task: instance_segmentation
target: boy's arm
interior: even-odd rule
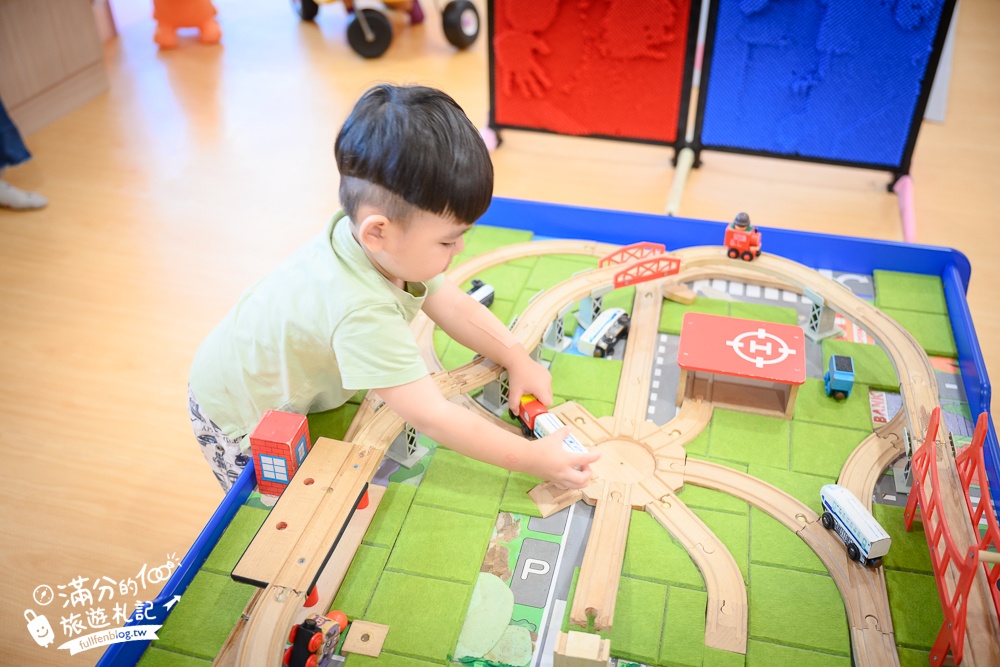
[[[547,370],[535,362],[516,338],[487,308],[464,292],[451,281],[445,280],[440,289],[425,299],[423,311],[454,340],[506,368],[511,378],[510,406],[516,415],[519,411],[521,394],[531,392],[546,406],[552,403],[551,379]]]
[[[589,464],[600,457],[597,453],[578,454],[564,450],[561,440],[570,433],[568,426],[543,439],[530,441],[501,428],[470,411],[445,399],[429,375],[417,381],[394,387],[381,388],[376,390],[390,408],[418,431],[423,433],[440,444],[469,457],[514,471],[528,473],[566,488],[582,488],[589,483],[591,476]]]

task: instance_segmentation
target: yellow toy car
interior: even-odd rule
[[[347,29],[347,38],[352,49],[364,58],[378,58],[389,48],[393,37],[393,26],[386,13],[390,10],[409,13],[411,24],[422,23],[424,16],[419,0],[383,0],[379,2],[363,2],[363,6],[355,0],[342,0],[348,12],[353,15]],[[459,49],[465,49],[474,43],[480,31],[480,20],[478,11],[470,0],[449,0],[441,12],[444,33],[448,42]],[[320,4],[326,4],[338,0],[291,0],[293,8],[303,21],[312,21],[317,16]]]

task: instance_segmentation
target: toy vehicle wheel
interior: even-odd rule
[[[744,251],[741,256],[741,258],[745,261],[752,261],[754,258],[754,254],[750,251]]]
[[[348,42],[354,51],[365,58],[377,58],[384,54],[391,43],[393,36],[393,28],[388,18],[379,11],[372,9],[364,9],[355,14],[347,29]],[[367,39],[361,20],[361,15],[371,31],[371,42]]]
[[[478,11],[470,0],[454,0],[445,6],[442,19],[445,36],[449,43],[459,49],[465,49],[474,43],[478,36],[480,28],[480,21]]]
[[[313,21],[317,15],[319,10],[319,6],[315,0],[291,0],[291,2],[293,9],[302,21]]]
[[[882,558],[878,557],[870,560],[867,563],[867,565],[873,568],[879,568],[882,564]]]
[[[860,557],[860,552],[857,546],[853,544],[848,544],[847,549],[848,557],[853,561],[858,561]]]
[[[838,391],[833,391],[832,395],[836,400],[841,401],[845,400],[848,397],[844,391],[836,390]]]
[[[824,528],[828,530],[833,529],[834,525],[834,520],[832,515],[828,512],[824,512],[821,516],[821,523]]]
[[[739,257],[739,251],[735,248],[729,248],[727,252],[728,257],[732,259],[735,259]]]
[[[594,357],[598,358],[602,358],[606,356],[606,354],[605,350],[599,347],[595,347],[594,354],[593,352]]]

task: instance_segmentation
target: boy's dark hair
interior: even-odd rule
[[[347,214],[354,220],[359,205],[365,203],[379,205],[391,219],[394,213],[404,225],[412,211],[402,210],[400,199],[417,208],[445,217],[454,216],[457,222],[472,223],[485,212],[491,201],[493,186],[493,168],[489,153],[478,131],[458,104],[443,91],[421,86],[396,86],[385,84],[369,89],[357,103],[338,134],[335,145],[335,157],[341,175],[340,200]]]

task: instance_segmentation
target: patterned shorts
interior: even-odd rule
[[[188,388],[189,412],[193,430],[205,458],[223,489],[227,491],[232,487],[251,458],[242,452],[241,444],[244,438],[230,438],[212,421],[203,414],[201,408],[189,386]]]

